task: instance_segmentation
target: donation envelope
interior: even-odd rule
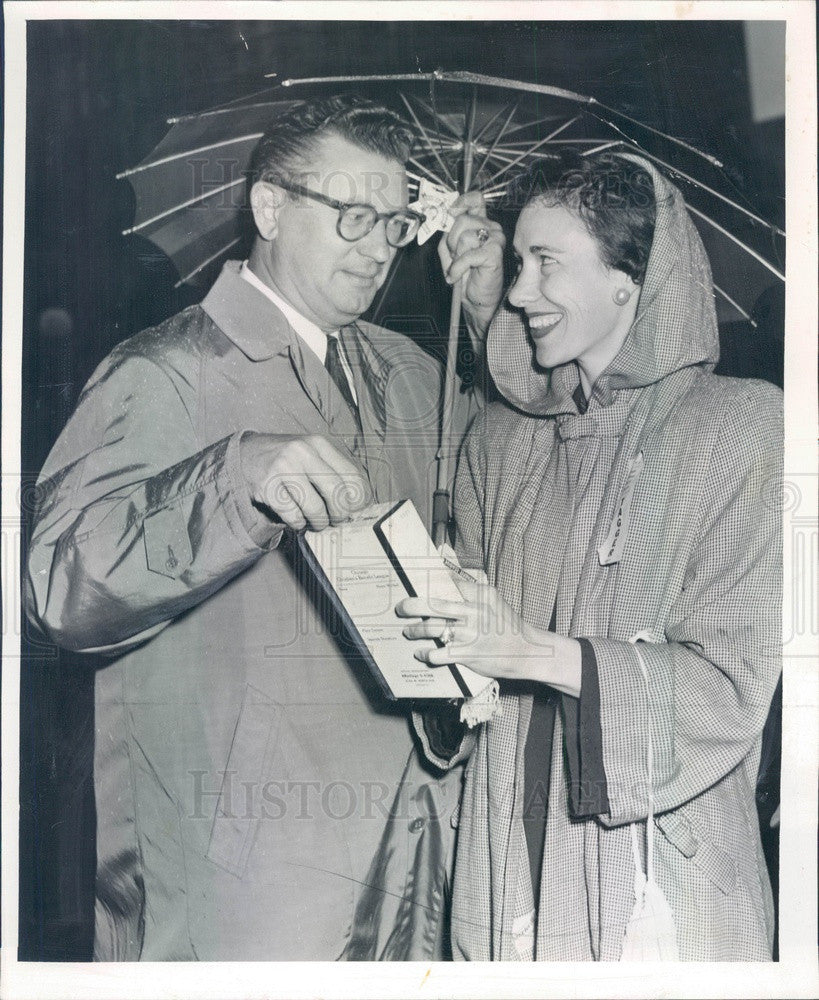
[[[461,595],[410,499],[396,503],[371,505],[348,522],[319,531],[308,531],[298,536],[300,549],[329,596],[388,699],[453,699],[471,697],[482,691],[492,681],[460,665],[431,667],[413,658],[416,645],[401,634],[406,622],[395,615],[394,606],[406,596],[461,601]]]

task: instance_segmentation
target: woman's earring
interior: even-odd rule
[[[613,301],[618,305],[623,306],[628,302],[631,296],[631,292],[625,288],[618,288],[613,296]]]

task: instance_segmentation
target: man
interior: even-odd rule
[[[247,263],[229,262],[203,302],[118,346],[93,375],[42,473],[42,500],[30,545],[29,612],[57,644],[106,656],[97,672],[95,769],[98,855],[95,955],[100,960],[437,958],[451,813],[458,792],[420,769],[402,707],[386,702],[326,608],[298,555],[291,530],[337,523],[370,501],[411,497],[429,523],[441,371],[411,340],[356,320],[369,307],[397,252],[419,223],[407,210],[406,160],[412,137],[397,116],[357,98],[334,98],[300,107],[274,122],[254,155],[250,201],[258,235]],[[466,297],[473,332],[484,328],[501,283],[499,227],[485,218],[479,197],[465,196],[454,208],[457,218],[442,255],[451,282],[468,273]],[[421,881],[427,895],[393,935],[394,903]]]

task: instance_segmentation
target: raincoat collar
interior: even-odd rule
[[[711,371],[719,357],[719,342],[710,265],[698,234],[686,210],[681,193],[646,160],[630,154],[620,154],[642,166],[652,178],[657,206],[655,231],[635,321],[619,353],[596,382],[589,401],[589,412],[611,405],[618,393],[649,385],[681,369],[697,365]],[[505,306],[500,309],[490,329],[487,346],[488,362],[495,384],[507,400],[526,413],[542,416],[579,413],[574,394],[580,377],[575,361],[546,371],[535,363],[532,345],[524,323],[516,312]]]
[[[296,342],[296,337],[287,320],[270,299],[240,275],[241,261],[228,261],[201,305],[204,310],[228,338],[252,361],[263,361],[284,353]]]

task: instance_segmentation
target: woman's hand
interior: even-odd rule
[[[442,236],[438,249],[444,274],[448,283],[453,284],[467,274],[463,303],[473,339],[483,340],[503,295],[503,269],[502,256],[506,240],[501,225],[488,219],[483,195],[477,191],[470,191],[458,198],[448,210],[455,220],[451,230]]]
[[[409,639],[443,639],[445,646],[421,645],[414,655],[431,666],[440,666],[452,663],[462,664],[482,675],[498,679],[517,679],[546,683],[565,693],[578,696],[580,692],[581,672],[580,646],[578,641],[530,626],[511,608],[494,587],[458,579],[458,586],[464,598],[463,603],[452,601],[433,601],[428,604],[420,598],[405,598],[395,608],[399,617],[425,619],[407,625],[402,632]]]

